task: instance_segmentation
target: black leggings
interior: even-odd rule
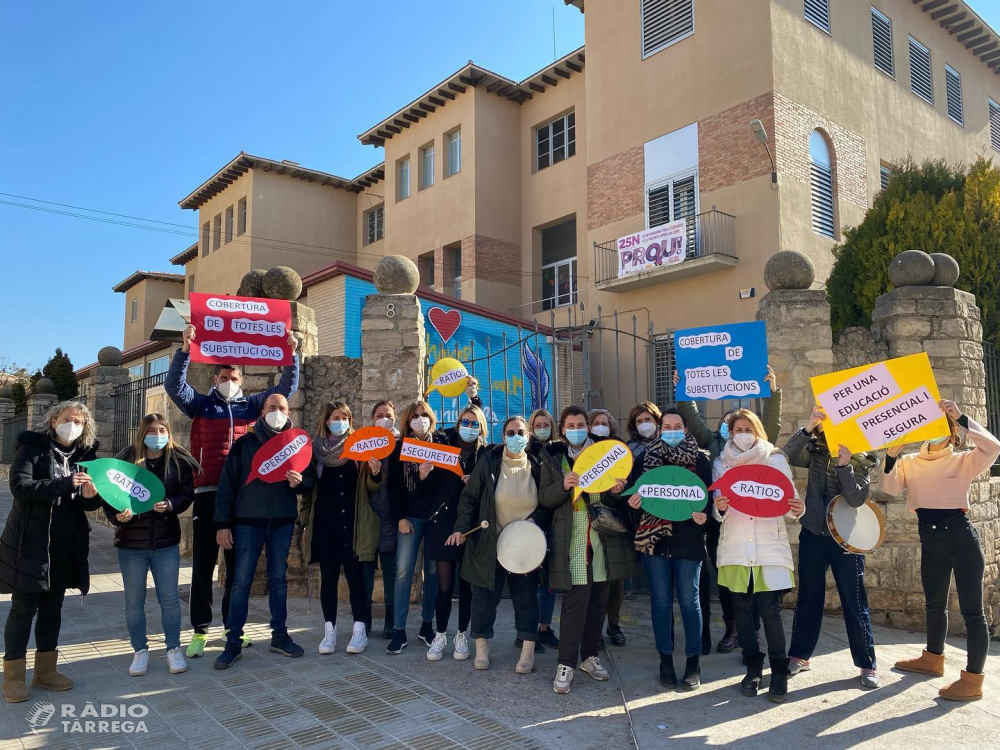
[[[771,591],[742,593],[733,591],[732,595],[739,641],[744,656],[751,657],[760,654],[755,623],[755,618],[759,615],[765,634],[769,659],[783,659],[787,657],[785,635],[780,608],[782,592]]]
[[[25,659],[33,619],[35,626],[36,650],[40,652],[56,651],[61,624],[61,611],[66,590],[60,589],[45,592],[25,593],[14,593],[4,631],[5,654],[3,661]]]
[[[363,565],[356,557],[345,555],[342,561],[323,561],[319,562],[321,577],[320,597],[324,620],[337,625],[338,589],[341,565],[343,565],[345,577],[348,584],[350,603],[354,622],[370,623],[370,609],[368,605],[367,590],[364,579]]]
[[[452,602],[457,574],[457,561],[436,561],[438,584],[436,608],[437,632],[443,633],[447,632],[449,622],[452,609]],[[471,617],[472,592],[471,585],[463,579],[458,581],[459,589],[459,608],[458,631],[463,632],[467,631]]]

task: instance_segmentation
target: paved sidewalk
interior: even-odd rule
[[[287,748],[293,747],[402,749],[593,748],[629,747],[629,725],[613,670],[610,683],[598,683],[579,672],[570,696],[558,696],[550,690],[557,658],[550,650],[536,658],[537,672],[527,677],[514,675],[513,619],[509,604],[503,602],[493,647],[493,669],[483,673],[450,658],[430,663],[412,631],[410,645],[400,656],[387,656],[382,638],[373,637],[365,654],[351,657],[343,652],[350,634],[348,607],[342,604],[338,653],[324,657],[315,652],[323,631],[318,601],[289,600],[289,629],[306,651],[305,658],[292,659],[268,652],[267,599],[251,599],[250,632],[256,645],[228,672],[211,669],[222,644],[217,628],[205,658],[190,661],[187,674],[168,675],[162,638],[152,635],[149,674],[134,679],[126,674],[132,656],[124,625],[122,588],[109,528],[96,527],[91,540],[92,591],[82,606],[78,595],[68,596],[64,609],[61,667],[77,684],[66,694],[34,690],[30,701],[0,708],[0,747]],[[992,643],[987,668],[987,698],[975,704],[952,704],[936,697],[945,679],[921,679],[888,669],[898,657],[920,652],[920,635],[878,628],[876,635],[884,687],[868,693],[859,689],[842,622],[828,617],[812,671],[793,678],[785,706],[741,697],[736,686],[743,672],[737,653],[703,658],[703,688],[695,693],[663,692],[656,681],[658,662],[649,627],[648,602],[627,600],[622,619],[630,644],[610,654],[619,672],[640,748],[700,748],[705,746],[825,748],[913,746],[978,747],[994,744],[1000,733],[1000,645]],[[67,733],[59,722],[64,704],[82,711],[87,702],[148,708],[145,733]],[[53,702],[58,715],[35,733],[27,721],[37,700]],[[963,641],[952,641],[947,651],[948,680],[964,665]],[[151,581],[147,600],[148,630],[155,635],[161,627]],[[6,518],[11,498],[6,487],[0,488],[0,518]],[[190,568],[182,568],[182,600],[186,600]],[[10,596],[1,596],[0,619],[6,618]]]

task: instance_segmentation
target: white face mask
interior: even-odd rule
[[[611,433],[610,427],[607,425],[595,425],[591,430],[592,434],[602,437],[609,437]]]
[[[413,432],[419,435],[426,434],[430,428],[430,419],[427,417],[414,417],[410,422],[410,427]]]
[[[656,423],[651,422],[639,423],[636,428],[638,433],[645,438],[651,438],[657,431]]]
[[[740,433],[735,435],[731,438],[735,444],[741,451],[745,451],[752,447],[757,442],[757,437],[751,433]]]
[[[71,421],[66,423],[62,423],[56,426],[55,431],[60,441],[66,444],[74,443],[82,434],[84,427]]]
[[[266,413],[265,420],[268,426],[274,430],[279,430],[284,427],[288,420],[287,415],[279,411],[274,411]]]
[[[375,420],[374,425],[384,429],[390,430],[394,428],[394,420],[386,417]]]
[[[221,396],[227,400],[231,400],[239,397],[242,393],[239,385],[233,381],[225,381],[217,385],[217,390]]]

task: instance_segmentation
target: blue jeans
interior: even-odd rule
[[[656,648],[660,653],[673,654],[674,647],[673,628],[673,603],[675,592],[679,604],[685,637],[685,653],[688,657],[700,654],[703,622],[699,599],[700,574],[703,561],[664,557],[657,555],[641,554],[642,563],[646,580],[651,593],[651,612]]]
[[[398,533],[396,559],[397,567],[394,590],[394,626],[396,630],[405,630],[406,626],[412,581],[414,575],[417,553],[430,525],[427,519],[407,518],[413,527],[413,533],[409,534]],[[422,608],[422,622],[431,622],[434,618],[437,593],[437,579],[436,564],[427,556],[425,544],[423,559],[423,568],[424,578]]]
[[[554,590],[549,590],[544,584],[539,585],[537,594],[539,613],[539,624],[551,625],[553,616],[556,598],[556,594]]]
[[[226,624],[228,628],[227,647],[241,648],[241,639],[248,616],[249,596],[261,550],[266,550],[271,637],[286,636],[287,561],[294,523],[286,522],[279,525],[270,524],[263,526],[237,523],[232,529],[235,553],[235,569],[229,614]]]
[[[178,594],[178,582],[180,557],[178,544],[156,550],[117,549],[119,564],[123,581],[125,597],[125,619],[133,650],[139,651],[147,648],[145,605],[147,586],[147,572],[152,572],[156,596],[160,606],[162,623],[167,650],[178,648],[180,644],[181,610]]]
[[[855,665],[860,668],[874,669],[876,665],[873,632],[864,580],[865,556],[847,552],[830,536],[814,534],[804,528],[800,532],[799,543],[798,586],[789,657],[808,660],[816,649],[821,629],[824,611],[827,569],[831,568],[839,594],[850,648]]]

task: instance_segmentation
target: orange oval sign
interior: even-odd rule
[[[350,435],[346,441],[342,453],[342,457],[358,460],[383,459],[391,455],[396,445],[396,439],[391,431],[377,426],[367,426],[357,430]]]

